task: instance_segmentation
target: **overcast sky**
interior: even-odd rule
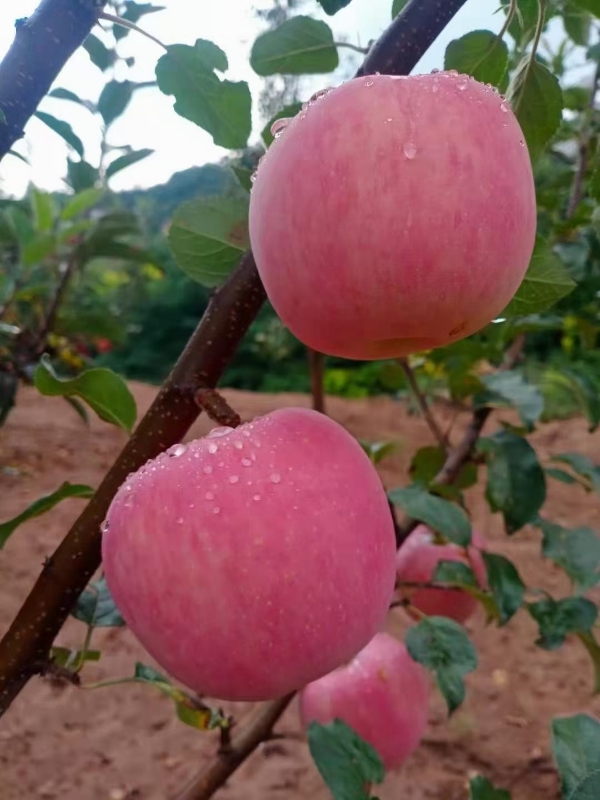
[[[111,128],[110,143],[129,144],[136,149],[151,148],[156,152],[147,159],[125,170],[111,182],[114,189],[142,187],[166,181],[174,172],[220,158],[226,151],[215,146],[210,135],[172,111],[173,98],[164,96],[156,87],[137,92],[125,115]],[[236,80],[248,80],[256,99],[261,80],[254,75],[248,64],[249,51],[260,28],[253,11],[257,0],[221,0],[209,3],[198,0],[161,0],[166,10],[143,18],[139,24],[166,43],[192,43],[198,38],[211,39],[227,53],[230,68],[227,77]],[[68,147],[35,117],[27,124],[25,137],[16,148],[30,159],[31,167],[9,156],[0,163],[0,188],[5,192],[20,194],[30,180],[40,187],[51,190],[62,188]],[[325,17],[337,35],[345,34],[351,42],[364,44],[377,37],[390,21],[391,0],[355,0],[334,17]],[[498,31],[504,15],[496,12],[498,0],[469,0],[414,71],[423,72],[442,65],[445,46],[452,39],[474,29],[483,28]],[[87,161],[98,163],[99,122],[88,111],[72,103],[45,98],[39,108],[68,120],[85,144]],[[70,89],[83,98],[96,100],[104,82],[102,74],[90,61],[86,52],[80,47],[53,85]],[[156,45],[133,32],[120,43],[120,55],[136,57],[136,66],[127,72],[128,79],[140,81],[153,80],[155,64],[163,51]],[[14,33],[14,19],[32,13],[39,0],[0,0],[0,58],[10,46]],[[340,82],[336,76],[324,75],[315,80],[316,88]],[[255,108],[252,116],[256,136],[264,124]],[[340,50],[342,59],[351,58],[350,50]],[[116,77],[123,78],[126,73],[118,71]]]

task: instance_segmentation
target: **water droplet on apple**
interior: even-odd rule
[[[245,467],[250,467],[252,463],[252,461],[251,460],[247,458],[243,458],[241,461],[241,464]]]
[[[234,443],[234,447],[239,450],[243,449],[243,442],[239,440],[236,440]]]
[[[203,468],[203,472],[207,475],[212,473],[212,467],[208,465]]]
[[[411,139],[404,144],[403,149],[404,154],[406,158],[410,160],[414,159],[417,153],[417,148],[415,144]]]
[[[207,493],[206,491],[205,498],[207,500],[213,500],[215,496],[213,492],[209,491]]]
[[[508,107],[505,103],[501,103],[500,108],[502,112],[507,113],[508,111]]]
[[[109,530],[110,525],[109,521],[106,519],[102,522],[101,527],[101,533],[104,534]]]
[[[278,473],[274,473],[270,475],[270,481],[275,484],[276,484],[280,483],[281,479],[281,477]]]
[[[371,79],[367,79],[365,82],[365,87],[370,87],[373,85],[374,81]]]
[[[271,135],[276,139],[280,137],[285,130],[289,124],[292,118],[287,117],[283,117],[274,121],[270,129]]]
[[[217,452],[218,448],[218,447],[216,444],[212,443],[208,445],[208,452],[212,454],[214,454]]]
[[[219,438],[227,435],[232,432],[234,428],[226,426],[218,427],[213,429],[208,433],[207,438]]]
[[[219,514],[221,509],[217,506],[216,505],[213,509],[213,514]]]
[[[171,446],[167,451],[168,456],[173,458],[174,457],[178,457],[184,454],[187,450],[187,446],[181,443]]]
[[[256,494],[253,496],[253,500],[255,501],[259,501],[261,498],[262,497],[258,494]]]
[[[239,481],[239,477],[236,475],[232,475],[231,477],[230,475],[229,481],[231,484],[235,484]]]
[[[440,69],[436,68],[435,68],[431,70],[431,74],[438,74],[440,71]]]

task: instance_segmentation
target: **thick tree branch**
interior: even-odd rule
[[[104,0],[43,0],[29,19],[18,20],[15,24],[16,32],[14,42],[0,65],[0,161],[18,139],[22,137],[25,125],[37,108],[40,102],[67,61],[88,35],[96,22],[104,4]]]
[[[0,643],[0,715],[4,712],[40,663],[44,663],[53,641],[78,596],[100,564],[101,525],[113,497],[130,472],[182,439],[200,412],[194,392],[202,386],[215,386],[265,299],[264,291],[251,254],[247,254],[231,278],[214,296],[202,320],[167,381],[91,500],[45,567],[11,627]]]
[[[53,640],[62,626],[73,604],[100,563],[101,523],[116,492],[129,473],[183,437],[200,412],[194,396],[199,388],[215,386],[265,299],[264,291],[251,253],[246,253],[235,273],[213,298],[199,326],[153,404],[88,505],[46,565],[9,630],[0,643],[0,716],[4,713],[40,664],[45,662]],[[408,74],[465,0],[411,0],[404,12],[395,19],[371,52],[359,74],[382,72]],[[10,114],[19,119],[20,130],[39,102],[39,87],[30,90],[28,84],[4,90],[4,82],[23,81],[14,73],[15,55],[9,59],[9,68],[0,63],[0,109],[3,91],[11,97]],[[75,8],[83,7],[90,29],[100,10],[100,5],[91,13],[92,0],[43,0],[38,12],[59,9],[58,17],[69,27]],[[47,87],[76,46],[73,30],[69,39],[64,33],[57,37],[63,48],[61,57],[45,62]],[[0,148],[0,158],[14,141],[4,131],[4,151]],[[87,34],[82,25],[79,30],[80,42]],[[54,31],[54,23],[48,22],[46,31]],[[37,54],[28,53],[28,58],[37,61]]]
[[[212,760],[207,767],[191,780],[181,793],[177,794],[174,800],[207,800],[221,787],[231,775],[256,748],[270,737],[272,729],[291,701],[295,694],[291,694],[283,698],[261,705],[245,720],[240,723],[239,731],[233,732],[228,748],[224,751],[220,751]]]

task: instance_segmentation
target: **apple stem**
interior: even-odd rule
[[[235,428],[241,424],[241,418],[239,414],[234,411],[222,395],[214,388],[207,387],[196,390],[194,394],[194,398],[199,407],[206,412],[209,418],[223,426]]]
[[[447,439],[434,416],[424,394],[419,387],[415,374],[407,358],[399,358],[398,362],[402,368],[408,381],[410,387],[417,401],[425,419],[432,433],[443,451],[446,452],[448,445]]]

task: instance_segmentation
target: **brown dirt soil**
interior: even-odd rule
[[[432,691],[430,722],[423,744],[400,771],[389,774],[379,792],[381,800],[466,800],[468,776],[478,772],[513,791],[513,800],[556,800],[559,792],[549,753],[548,730],[551,716],[585,711],[600,714],[600,700],[591,698],[592,676],[587,657],[576,641],[551,654],[534,647],[535,627],[525,614],[519,614],[504,629],[486,628],[480,615],[469,625],[480,655],[479,669],[467,678],[468,694],[464,706],[448,721],[439,695]],[[0,723],[0,800],[39,798],[70,800],[166,800],[194,774],[215,750],[214,734],[196,732],[176,720],[171,703],[148,686],[130,685],[87,691],[75,687],[57,688],[41,678],[32,680]],[[96,486],[125,441],[123,433],[94,419],[87,430],[66,403],[24,390],[0,437],[0,465],[13,469],[0,471],[0,519],[10,518],[41,494],[53,491],[64,479]],[[299,728],[296,705],[292,705],[278,728],[288,736],[261,747],[220,792],[224,800],[325,800],[329,795],[311,761]],[[45,557],[51,553],[83,505],[81,500],[69,500],[18,530],[0,555],[0,633],[7,627],[30,588]],[[387,399],[352,401],[328,398],[328,412],[359,438],[398,441],[399,450],[382,464],[381,473],[387,487],[406,483],[409,458],[416,448],[432,442],[423,420],[408,414],[404,406]],[[468,493],[474,521],[494,550],[511,556],[527,583],[560,593],[569,589],[563,575],[539,557],[539,534],[527,528],[508,540],[498,516],[490,514],[480,485]],[[135,660],[152,662],[127,629],[103,629],[93,639],[103,650],[102,662],[85,667],[85,682],[131,674]],[[600,504],[597,497],[552,481],[545,515],[561,523],[600,528]],[[584,421],[578,419],[545,425],[532,437],[542,460],[551,452],[576,451],[597,457],[600,433],[589,435]],[[263,396],[231,391],[225,394],[245,419],[284,405],[308,405],[307,397],[294,395]],[[82,624],[70,619],[57,640],[63,645],[78,646],[83,638]],[[154,396],[155,388],[136,384],[132,386],[142,414]],[[390,629],[401,634],[407,623],[399,609],[390,614]],[[194,426],[190,438],[205,433],[210,426],[205,417]],[[446,425],[450,411],[440,407],[436,412]],[[249,709],[247,704],[234,709],[238,717]],[[465,420],[461,417],[455,428],[455,436]]]

